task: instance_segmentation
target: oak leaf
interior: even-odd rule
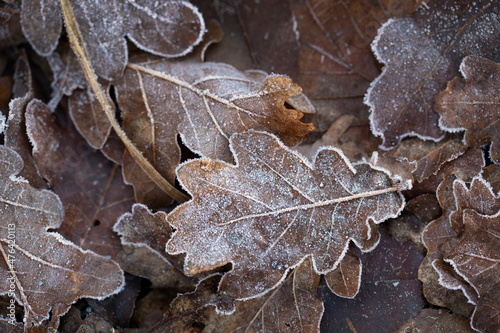
[[[499,55],[500,35],[500,23],[497,18],[500,9],[496,0],[462,1],[447,0],[431,2],[425,6],[421,6],[412,18],[391,19],[381,27],[372,45],[373,50],[380,62],[385,64],[382,74],[373,81],[366,95],[366,102],[371,108],[370,120],[374,134],[383,138],[383,147],[392,149],[406,136],[416,136],[437,140],[441,138],[443,133],[438,126],[438,115],[433,108],[434,96],[445,88],[447,82],[458,74],[459,64],[466,55],[474,54],[493,59]]]
[[[65,313],[74,301],[82,297],[102,298],[118,292],[122,287],[124,281],[121,269],[111,260],[89,251],[85,251],[66,240],[56,233],[46,231],[59,227],[64,217],[63,208],[59,199],[55,194],[46,190],[35,190],[22,178],[16,176],[23,166],[23,160],[12,150],[0,145],[0,180],[2,189],[0,199],[1,224],[0,249],[3,257],[0,272],[0,289],[2,294],[9,293],[11,288],[17,302],[24,306],[25,312],[24,320],[26,325],[39,324],[49,317],[50,310],[55,319]]]
[[[345,253],[351,240],[359,247],[365,250],[373,249],[376,230],[374,224],[398,215],[404,203],[402,196],[396,192],[402,187],[394,183],[386,173],[372,168],[366,162],[352,166],[337,149],[329,148],[320,150],[312,163],[288,149],[274,136],[261,132],[250,131],[246,133],[233,135],[230,140],[230,146],[235,155],[236,166],[208,159],[196,160],[183,164],[177,171],[179,181],[186,190],[194,196],[191,201],[178,207],[168,215],[168,222],[177,229],[172,238],[167,244],[167,251],[172,254],[186,253],[185,270],[190,275],[229,263],[233,264],[232,270],[223,277],[219,288],[221,294],[236,299],[247,299],[266,293],[282,281],[287,272],[307,257],[312,255],[315,273],[324,274],[335,269]]]
[[[173,183],[175,178],[175,170],[180,160],[180,151],[177,141],[177,134],[190,149],[202,156],[232,162],[232,155],[229,149],[228,140],[231,135],[249,129],[265,130],[276,134],[288,145],[294,145],[301,141],[313,128],[312,124],[301,123],[302,112],[284,107],[285,101],[291,97],[300,95],[302,89],[286,76],[271,75],[263,82],[264,73],[252,71],[241,72],[229,65],[213,63],[177,63],[169,61],[162,61],[143,64],[129,64],[123,78],[115,84],[119,106],[122,112],[123,128],[135,144],[166,179]],[[134,184],[137,200],[150,205],[165,206],[169,199],[148,178],[127,153],[124,157],[124,176],[127,182]]]
[[[449,82],[447,88],[436,96],[435,101],[436,112],[440,115],[439,124],[443,130],[452,132],[465,130],[464,142],[468,145],[478,147],[491,143],[490,156],[496,163],[500,163],[500,94],[499,90],[500,84],[500,65],[483,57],[475,56],[467,56],[462,62],[460,70],[465,79],[457,77]]]
[[[127,62],[127,49],[125,35],[140,48],[152,53],[168,57],[173,57],[185,55],[192,50],[193,46],[200,42],[205,29],[204,21],[197,8],[186,1],[173,0],[161,2],[150,0],[139,0],[95,1],[78,1],[70,0],[78,26],[82,32],[85,45],[96,73],[107,80],[117,79],[122,75]],[[22,2],[21,21],[23,32],[30,43],[39,54],[47,56],[55,50],[62,30],[62,14],[59,1],[55,0],[44,1],[38,0],[26,0]]]
[[[421,310],[417,315],[399,328],[395,333],[423,332],[430,333],[452,332],[469,333],[474,333],[475,331],[471,329],[469,323],[465,317],[452,313],[445,309],[437,309],[427,308]]]
[[[89,249],[100,254],[114,257],[121,249],[120,240],[112,229],[118,217],[129,210],[134,201],[132,188],[124,184],[119,166],[111,162],[98,151],[93,150],[68,121],[65,128],[59,126],[47,105],[36,99],[27,104],[26,119],[28,136],[33,145],[33,155],[37,166],[44,177],[48,180],[56,194],[60,197],[65,209],[65,218],[58,231],[66,238],[85,249]]]

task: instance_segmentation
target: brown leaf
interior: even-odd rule
[[[18,59],[16,63],[15,75],[14,92],[15,99],[11,101],[10,106],[9,117],[7,121],[7,129],[5,133],[5,146],[16,151],[20,155],[24,162],[24,167],[19,175],[27,179],[32,186],[36,188],[47,188],[48,184],[43,178],[36,167],[32,154],[32,146],[26,133],[26,129],[25,114],[27,105],[35,97],[32,74],[30,68],[27,57],[24,53]]]
[[[54,193],[44,190],[35,190],[23,179],[16,176],[23,166],[22,158],[12,150],[0,145],[1,162],[0,175],[2,190],[0,201],[1,220],[3,224],[0,247],[3,259],[0,271],[0,281],[2,293],[12,293],[20,304],[25,306],[25,324],[29,327],[33,323],[38,324],[48,317],[51,310],[54,319],[66,312],[72,303],[82,297],[100,298],[108,296],[119,291],[123,284],[123,271],[112,261],[89,251],[85,251],[64,239],[58,234],[46,230],[60,227],[63,219],[63,208],[59,199]]]
[[[122,215],[112,229],[120,235],[122,244],[142,249],[131,250],[126,248],[118,254],[117,259],[123,269],[130,273],[149,278],[153,284],[153,287],[174,288],[180,291],[184,291],[193,287],[195,280],[185,276],[182,270],[183,266],[183,256],[178,256],[168,255],[165,251],[165,245],[172,235],[172,230],[166,219],[166,214],[162,212],[152,213],[146,206],[139,204],[134,204],[131,213],[126,213]]]
[[[466,209],[463,214],[464,231],[458,240],[451,245],[449,250],[444,253],[445,261],[451,264],[458,273],[474,288],[477,293],[478,297],[475,310],[471,321],[472,328],[482,332],[498,332],[500,329],[500,290],[498,286],[500,282],[500,266],[497,264],[500,259],[499,247],[500,231],[500,209],[498,209],[495,215],[488,216],[480,214],[476,210]]]
[[[446,332],[465,333],[474,333],[475,331],[471,329],[468,320],[464,317],[451,313],[447,310],[441,309],[422,309],[417,315],[398,329],[395,333],[411,333],[415,332],[436,333]]]
[[[65,208],[65,218],[59,232],[69,239],[83,248],[92,250],[100,254],[114,256],[122,249],[118,236],[112,231],[112,227],[120,215],[129,210],[133,202],[133,196],[132,189],[124,184],[119,166],[109,161],[98,151],[93,151],[77,133],[71,123],[66,121],[66,129],[59,126],[47,106],[38,100],[34,100],[28,104],[26,117],[27,121],[28,134],[34,146],[33,154],[39,170],[50,183],[55,192],[60,196]]]
[[[386,65],[382,73],[372,84],[366,96],[366,102],[371,108],[371,123],[374,134],[383,138],[383,146],[387,148],[395,147],[406,136],[418,136],[424,138],[439,139],[443,134],[438,125],[438,115],[433,109],[434,96],[446,87],[446,82],[458,74],[459,65],[463,57],[472,54],[480,55],[493,59],[499,55],[500,35],[500,22],[497,18],[499,11],[497,0],[463,1],[446,0],[432,2],[419,8],[413,18],[391,19],[382,26],[372,46],[378,60]]]
[[[262,73],[248,72],[241,72],[228,65],[212,63],[195,63],[187,64],[162,61],[143,65],[130,64],[123,78],[116,84],[118,101],[123,114],[123,128],[130,138],[164,177],[173,184],[175,177],[175,169],[179,162],[179,150],[176,136],[180,134],[184,143],[192,150],[203,156],[232,162],[232,156],[228,144],[228,138],[234,133],[245,131],[250,128],[269,131],[277,134],[289,145],[293,145],[301,141],[313,128],[312,124],[300,123],[302,113],[294,109],[287,109],[284,105],[286,99],[301,94],[301,88],[285,76],[269,76],[262,85]],[[158,190],[130,157],[124,156],[124,175],[126,180],[134,185],[138,201],[156,206],[165,206],[169,203],[168,198]]]
[[[261,132],[251,131],[231,136],[231,147],[238,165],[232,166],[222,162],[205,159],[188,162],[178,169],[179,182],[194,196],[191,201],[175,209],[168,217],[168,222],[178,230],[166,246],[169,253],[186,253],[185,271],[190,274],[208,270],[232,262],[232,270],[223,277],[220,287],[221,294],[237,299],[246,299],[268,292],[282,280],[287,272],[308,256],[312,255],[315,271],[320,275],[334,270],[344,255],[351,240],[359,247],[365,250],[373,249],[376,230],[371,222],[379,223],[398,214],[402,208],[403,199],[397,192],[398,188],[384,172],[374,170],[366,162],[352,166],[339,151],[331,148],[320,150],[312,164],[287,148],[274,136]]]
[[[358,257],[350,252],[347,252],[346,254],[340,262],[335,270],[325,274],[325,279],[328,286],[333,293],[339,297],[354,298],[358,292],[361,282],[362,264]]]
[[[464,140],[467,145],[478,147],[491,142],[490,155],[495,162],[500,164],[500,114],[499,110],[500,100],[499,88],[500,84],[500,65],[481,56],[467,56],[462,62],[460,70],[465,79],[457,77],[449,82],[447,88],[436,96],[435,101],[436,112],[440,115],[439,124],[443,130],[453,132],[465,130]]]
[[[218,314],[213,306],[197,311],[206,318],[204,332],[211,333],[236,332],[318,332],[320,323],[323,313],[323,305],[317,294],[317,290],[320,278],[314,271],[311,258],[307,258],[290,276],[286,278],[280,286],[271,293],[251,300],[236,302],[236,312],[231,315]],[[216,284],[213,292],[218,290]]]
[[[200,42],[206,26],[198,9],[186,1],[175,1],[161,2],[150,0],[137,1],[133,0],[123,0],[108,2],[78,1],[70,0],[79,27],[83,34],[84,42],[96,73],[107,80],[117,79],[123,74],[127,61],[127,48],[125,35],[140,48],[152,53],[168,57],[182,56],[191,51],[193,47]],[[52,53],[57,46],[62,27],[61,18],[61,8],[57,0],[44,1],[38,0],[28,0],[23,1],[21,14],[23,31],[29,42],[38,53],[46,56]]]
[[[0,3],[0,15],[2,18],[0,22],[0,48],[16,45],[27,41],[23,34],[21,26],[21,5],[20,1],[11,2],[10,4],[5,2]]]

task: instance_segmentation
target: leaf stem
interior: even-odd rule
[[[98,82],[97,78],[85,48],[81,34],[72,9],[69,0],[60,0],[64,19],[71,46],[77,57],[84,71],[86,78],[98,100],[113,128],[132,156],[146,174],[153,180],[156,185],[176,201],[181,203],[190,199],[178,190],[161,175],[142,154],[126,135],[116,120],[111,106],[105,97],[104,91]]]

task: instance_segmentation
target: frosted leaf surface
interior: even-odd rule
[[[170,238],[172,233],[172,229],[166,220],[166,214],[162,211],[153,214],[147,207],[141,204],[134,204],[130,213],[126,213],[122,215],[112,229],[120,235],[122,244],[143,249],[134,251],[125,250],[125,252],[120,254],[118,259],[121,265],[123,263],[127,266],[126,271],[133,274],[149,278],[153,283],[154,287],[172,288],[173,287],[186,289],[193,285],[194,280],[187,277],[182,273],[183,257],[168,255],[165,251],[165,245]],[[148,266],[154,265],[163,267],[164,272],[158,272]],[[156,276],[149,274],[152,272],[158,273],[164,276]],[[163,261],[160,265],[156,265],[151,262]]]
[[[176,136],[180,134],[184,143],[192,150],[203,156],[232,162],[232,155],[229,149],[228,140],[231,135],[249,129],[265,130],[276,134],[288,145],[297,144],[314,128],[312,124],[301,123],[302,112],[284,107],[285,101],[290,97],[299,95],[302,89],[286,76],[270,75],[262,84],[262,72],[242,72],[229,65],[214,63],[177,63],[169,61],[162,61],[146,64],[129,64],[123,78],[116,83],[117,99],[122,112],[123,128],[129,137],[163,176],[173,184],[175,177],[175,170],[181,158]],[[152,183],[127,153],[124,159],[124,175],[127,182],[134,184],[138,201],[150,205],[164,205],[168,198],[161,199],[161,194]]]
[[[362,265],[360,259],[355,255],[350,252],[347,252],[334,271],[325,274],[325,279],[331,291],[338,296],[348,298],[354,298],[358,292],[360,287],[361,281]]]
[[[128,52],[125,38],[126,34],[137,46],[149,52],[159,55],[171,57],[181,56],[191,51],[194,46],[200,42],[205,30],[204,20],[196,7],[185,1],[125,0],[114,0],[108,1],[88,0],[82,1],[70,0],[71,5],[87,51],[95,71],[100,76],[108,80],[118,79],[123,73],[128,59]],[[51,54],[57,46],[62,27],[62,14],[59,0],[27,0],[22,3],[21,20],[23,31],[30,43],[39,54],[46,56]]]
[[[444,130],[452,132],[465,130],[464,142],[468,145],[478,147],[491,143],[490,153],[491,157],[496,163],[500,163],[500,65],[483,57],[475,56],[467,56],[462,63],[460,69],[464,78],[456,77],[448,83],[447,89],[436,96],[436,111],[440,116],[439,124]]]
[[[84,251],[56,233],[46,231],[59,227],[64,217],[63,207],[58,197],[52,192],[34,189],[27,182],[15,177],[23,166],[23,161],[18,154],[4,146],[0,146],[0,222],[2,226],[0,233],[0,250],[2,254],[2,267],[0,271],[0,290],[4,295],[9,292],[11,282],[15,283],[15,298],[25,309],[25,324],[39,323],[48,317],[51,310],[53,316],[59,316],[65,313],[74,301],[82,297],[103,298],[119,291],[123,284],[123,273],[116,263],[109,259],[88,251]],[[15,240],[14,244],[8,240]],[[14,257],[14,261],[8,261]],[[8,280],[13,277],[13,281]]]
[[[500,34],[500,8],[495,1],[486,0],[474,1],[460,1],[448,0],[432,2],[419,8],[413,18],[391,19],[383,25],[372,45],[374,51],[379,61],[385,64],[382,74],[373,81],[364,101],[371,107],[370,121],[374,134],[383,138],[383,147],[388,148],[396,147],[403,137],[410,135],[439,140],[443,134],[438,125],[438,115],[433,108],[434,96],[445,88],[447,82],[458,74],[460,63],[465,56],[473,54],[493,59],[499,56]]]
[[[168,222],[177,229],[167,246],[168,253],[186,253],[185,271],[190,274],[208,270],[231,262],[234,268],[225,275],[219,288],[221,293],[235,299],[251,298],[266,293],[283,280],[287,272],[307,257],[312,256],[315,272],[321,275],[335,269],[345,253],[351,240],[359,247],[367,250],[373,248],[376,231],[370,220],[378,224],[390,217],[395,217],[402,209],[404,201],[398,190],[400,186],[394,184],[386,173],[373,169],[367,164],[351,165],[338,150],[328,148],[319,151],[312,165],[302,157],[288,149],[274,136],[261,132],[250,131],[231,136],[231,145],[237,164],[233,166],[222,162],[205,159],[191,161],[179,167],[177,172],[181,185],[194,196],[191,201],[178,207],[168,215]]]

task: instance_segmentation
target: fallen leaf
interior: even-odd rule
[[[21,26],[21,3],[17,1],[10,3],[6,3],[5,1],[0,4],[0,13],[2,20],[0,23],[0,48],[3,48],[11,46],[17,45],[26,41],[26,39],[23,34]]]
[[[207,319],[203,322],[204,326],[203,332],[212,333],[235,332],[318,332],[323,312],[323,305],[317,294],[317,290],[320,278],[314,271],[311,258],[307,258],[304,262],[291,273],[275,291],[251,300],[236,302],[236,312],[231,315],[218,314],[213,306],[197,311]],[[217,284],[215,284],[213,291],[217,292]]]
[[[167,251],[172,254],[187,253],[184,269],[190,275],[232,262],[232,270],[223,277],[219,289],[221,294],[236,299],[253,298],[268,292],[283,280],[287,272],[297,265],[307,256],[312,256],[316,273],[324,274],[334,270],[342,259],[351,240],[359,247],[365,250],[372,249],[376,231],[375,225],[368,222],[380,223],[388,218],[397,216],[402,209],[404,201],[400,194],[396,193],[400,186],[394,184],[384,172],[374,170],[366,162],[352,166],[337,149],[329,148],[320,150],[312,164],[287,148],[275,137],[267,133],[250,131],[246,133],[232,135],[230,142],[238,165],[234,166],[222,162],[207,159],[195,160],[184,164],[177,170],[179,182],[194,197],[191,201],[178,207],[168,215],[168,222],[177,229],[167,246]]]
[[[36,167],[32,154],[32,146],[26,133],[25,113],[27,105],[35,96],[32,74],[26,54],[22,54],[16,61],[16,65],[14,79],[14,85],[13,89],[15,98],[11,101],[10,106],[9,117],[7,121],[7,128],[5,132],[5,146],[16,151],[20,155],[24,162],[24,166],[19,175],[27,179],[32,186],[36,188],[47,188],[48,184],[43,178]]]
[[[500,328],[500,290],[498,286],[500,282],[500,267],[497,263],[500,259],[499,245],[500,231],[500,207],[494,215],[483,215],[472,209],[467,209],[462,212],[463,218],[464,230],[459,239],[451,244],[450,249],[443,253],[445,261],[451,264],[456,271],[474,288],[478,296],[474,313],[471,320],[471,327],[480,332],[498,332]]]
[[[117,260],[122,268],[126,271],[133,274],[145,277],[151,280],[154,288],[175,288],[179,291],[185,291],[194,287],[195,279],[186,277],[183,272],[183,256],[178,256],[168,255],[165,251],[165,245],[172,235],[172,230],[166,219],[166,214],[161,211],[153,214],[147,207],[141,204],[133,204],[131,213],[126,213],[120,216],[113,228],[121,237],[121,241],[123,245],[131,246],[142,249],[131,250],[125,249],[117,255]]]
[[[359,291],[361,281],[362,265],[360,259],[355,255],[348,251],[339,263],[336,269],[326,274],[325,275],[325,281],[332,292],[339,297],[354,298]]]
[[[405,136],[416,136],[428,139],[439,140],[443,134],[438,125],[438,115],[433,108],[434,96],[445,88],[447,82],[458,74],[459,64],[466,55],[474,54],[493,59],[499,55],[500,35],[500,22],[497,18],[499,11],[496,0],[462,1],[447,0],[432,2],[420,7],[412,18],[391,19],[380,28],[377,36],[372,45],[373,50],[379,61],[385,65],[382,74],[373,81],[366,95],[366,102],[371,108],[370,120],[374,134],[383,138],[383,147],[394,148]]]
[[[106,297],[119,291],[123,284],[123,273],[115,262],[89,251],[85,251],[66,240],[56,233],[46,231],[61,226],[64,214],[60,200],[55,194],[46,190],[35,190],[23,179],[16,176],[23,166],[23,162],[19,155],[10,149],[0,146],[1,162],[0,175],[2,190],[0,201],[1,220],[3,224],[0,247],[3,257],[0,281],[2,293],[13,293],[17,302],[23,305],[25,310],[24,321],[28,328],[33,324],[39,324],[49,317],[50,310],[54,319],[66,312],[74,301],[82,297],[99,298]]]
[[[500,83],[500,65],[488,59],[478,56],[469,56],[464,58],[460,66],[460,70],[464,78],[457,77],[450,81],[446,89],[435,97],[435,110],[440,115],[439,126],[446,131],[453,132],[465,130],[464,142],[470,146],[480,147],[491,142],[490,156],[496,163],[500,163],[500,115],[499,111],[500,99],[499,87]]]
[[[399,328],[396,333],[411,333],[415,332],[438,333],[444,332],[467,333],[474,333],[475,331],[471,329],[468,320],[464,317],[451,313],[447,310],[443,309],[422,309],[417,315]]]
[[[232,162],[232,155],[229,149],[228,140],[233,133],[241,132],[250,128],[269,131],[278,134],[287,145],[298,144],[313,128],[312,124],[301,123],[302,112],[286,108],[284,104],[286,100],[301,93],[301,88],[285,76],[270,76],[262,83],[262,72],[241,72],[228,65],[212,63],[194,63],[188,64],[163,61],[140,65],[129,64],[124,76],[116,85],[118,103],[122,112],[124,130],[135,144],[166,179],[173,184],[175,177],[175,169],[179,163],[179,149],[176,136],[180,134],[184,144],[200,155]],[[166,206],[170,201],[148,178],[131,157],[127,153],[124,158],[124,174],[126,181],[134,185],[136,193],[137,201],[154,206]]]
[[[155,2],[151,0],[138,1],[134,0],[120,0],[111,2],[89,1],[76,1],[70,1],[78,25],[83,34],[84,43],[96,73],[107,80],[117,79],[123,74],[127,61],[127,48],[125,35],[140,48],[152,53],[167,57],[175,57],[184,55],[191,51],[193,47],[201,41],[205,28],[204,20],[196,7],[185,1]],[[62,30],[61,7],[57,0],[44,1],[38,0],[26,0],[22,2],[21,23],[24,34],[37,53],[44,56],[50,55],[56,48]]]
[[[118,217],[130,209],[134,201],[132,189],[124,184],[119,166],[111,162],[99,152],[89,147],[83,138],[78,135],[71,123],[67,121],[65,129],[58,125],[55,118],[46,105],[38,100],[34,100],[28,104],[26,116],[28,135],[34,146],[33,153],[38,169],[50,183],[53,189],[60,197],[65,209],[65,219],[58,231],[65,237],[81,247],[104,255],[115,256],[121,249],[120,241],[117,235],[113,232],[112,227]]]

